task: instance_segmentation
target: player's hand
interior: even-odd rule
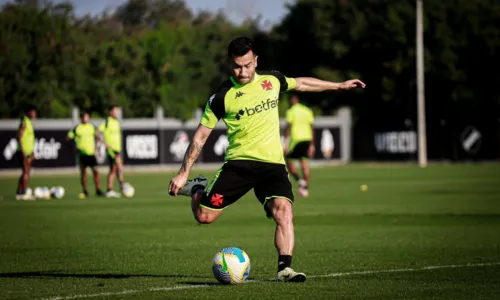
[[[169,187],[169,194],[172,196],[177,196],[179,190],[183,188],[187,182],[188,174],[179,174],[173,178],[170,182]]]
[[[315,146],[311,144],[308,149],[308,154],[309,158],[314,158],[315,154]]]
[[[361,88],[365,88],[366,86],[367,85],[358,79],[353,79],[341,83],[341,87],[339,87],[343,90],[348,90],[361,87]]]

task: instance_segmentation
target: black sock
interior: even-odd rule
[[[279,272],[288,267],[291,267],[292,261],[292,256],[290,255],[279,255],[278,260],[278,272]]]
[[[295,175],[294,173],[291,173],[292,177],[297,181],[301,180],[300,179],[300,177],[297,172]]]
[[[85,190],[82,192],[86,195],[84,196],[88,196],[88,192],[89,191]]]

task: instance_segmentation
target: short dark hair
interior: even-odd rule
[[[83,118],[84,115],[89,114],[89,112],[85,110],[81,110],[80,113],[80,118]]]
[[[108,111],[110,111],[119,106],[117,105],[111,105],[108,107]]]
[[[233,39],[229,44],[227,54],[229,59],[230,58],[242,56],[246,54],[250,51],[254,52],[255,54],[253,41],[249,38],[245,36],[241,36],[243,37],[238,37]]]
[[[34,110],[37,111],[37,107],[33,104],[28,104],[25,108],[24,113],[26,114],[30,111]]]

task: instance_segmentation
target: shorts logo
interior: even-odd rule
[[[216,207],[220,207],[222,205],[223,201],[223,195],[215,193],[216,194],[213,194],[210,201],[212,205]]]
[[[278,99],[274,100],[268,99],[267,100],[266,102],[263,101],[259,104],[254,107],[247,108],[241,109],[238,112],[235,116],[236,120],[240,120],[245,114],[245,112],[247,116],[252,116],[252,115],[278,107]]]
[[[271,82],[268,80],[264,80],[263,83],[261,83],[262,88],[267,91],[273,90],[272,89],[273,87]]]

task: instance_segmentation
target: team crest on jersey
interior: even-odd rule
[[[268,80],[264,80],[261,84],[262,88],[267,91],[273,90],[272,89],[273,87],[271,82]]]

